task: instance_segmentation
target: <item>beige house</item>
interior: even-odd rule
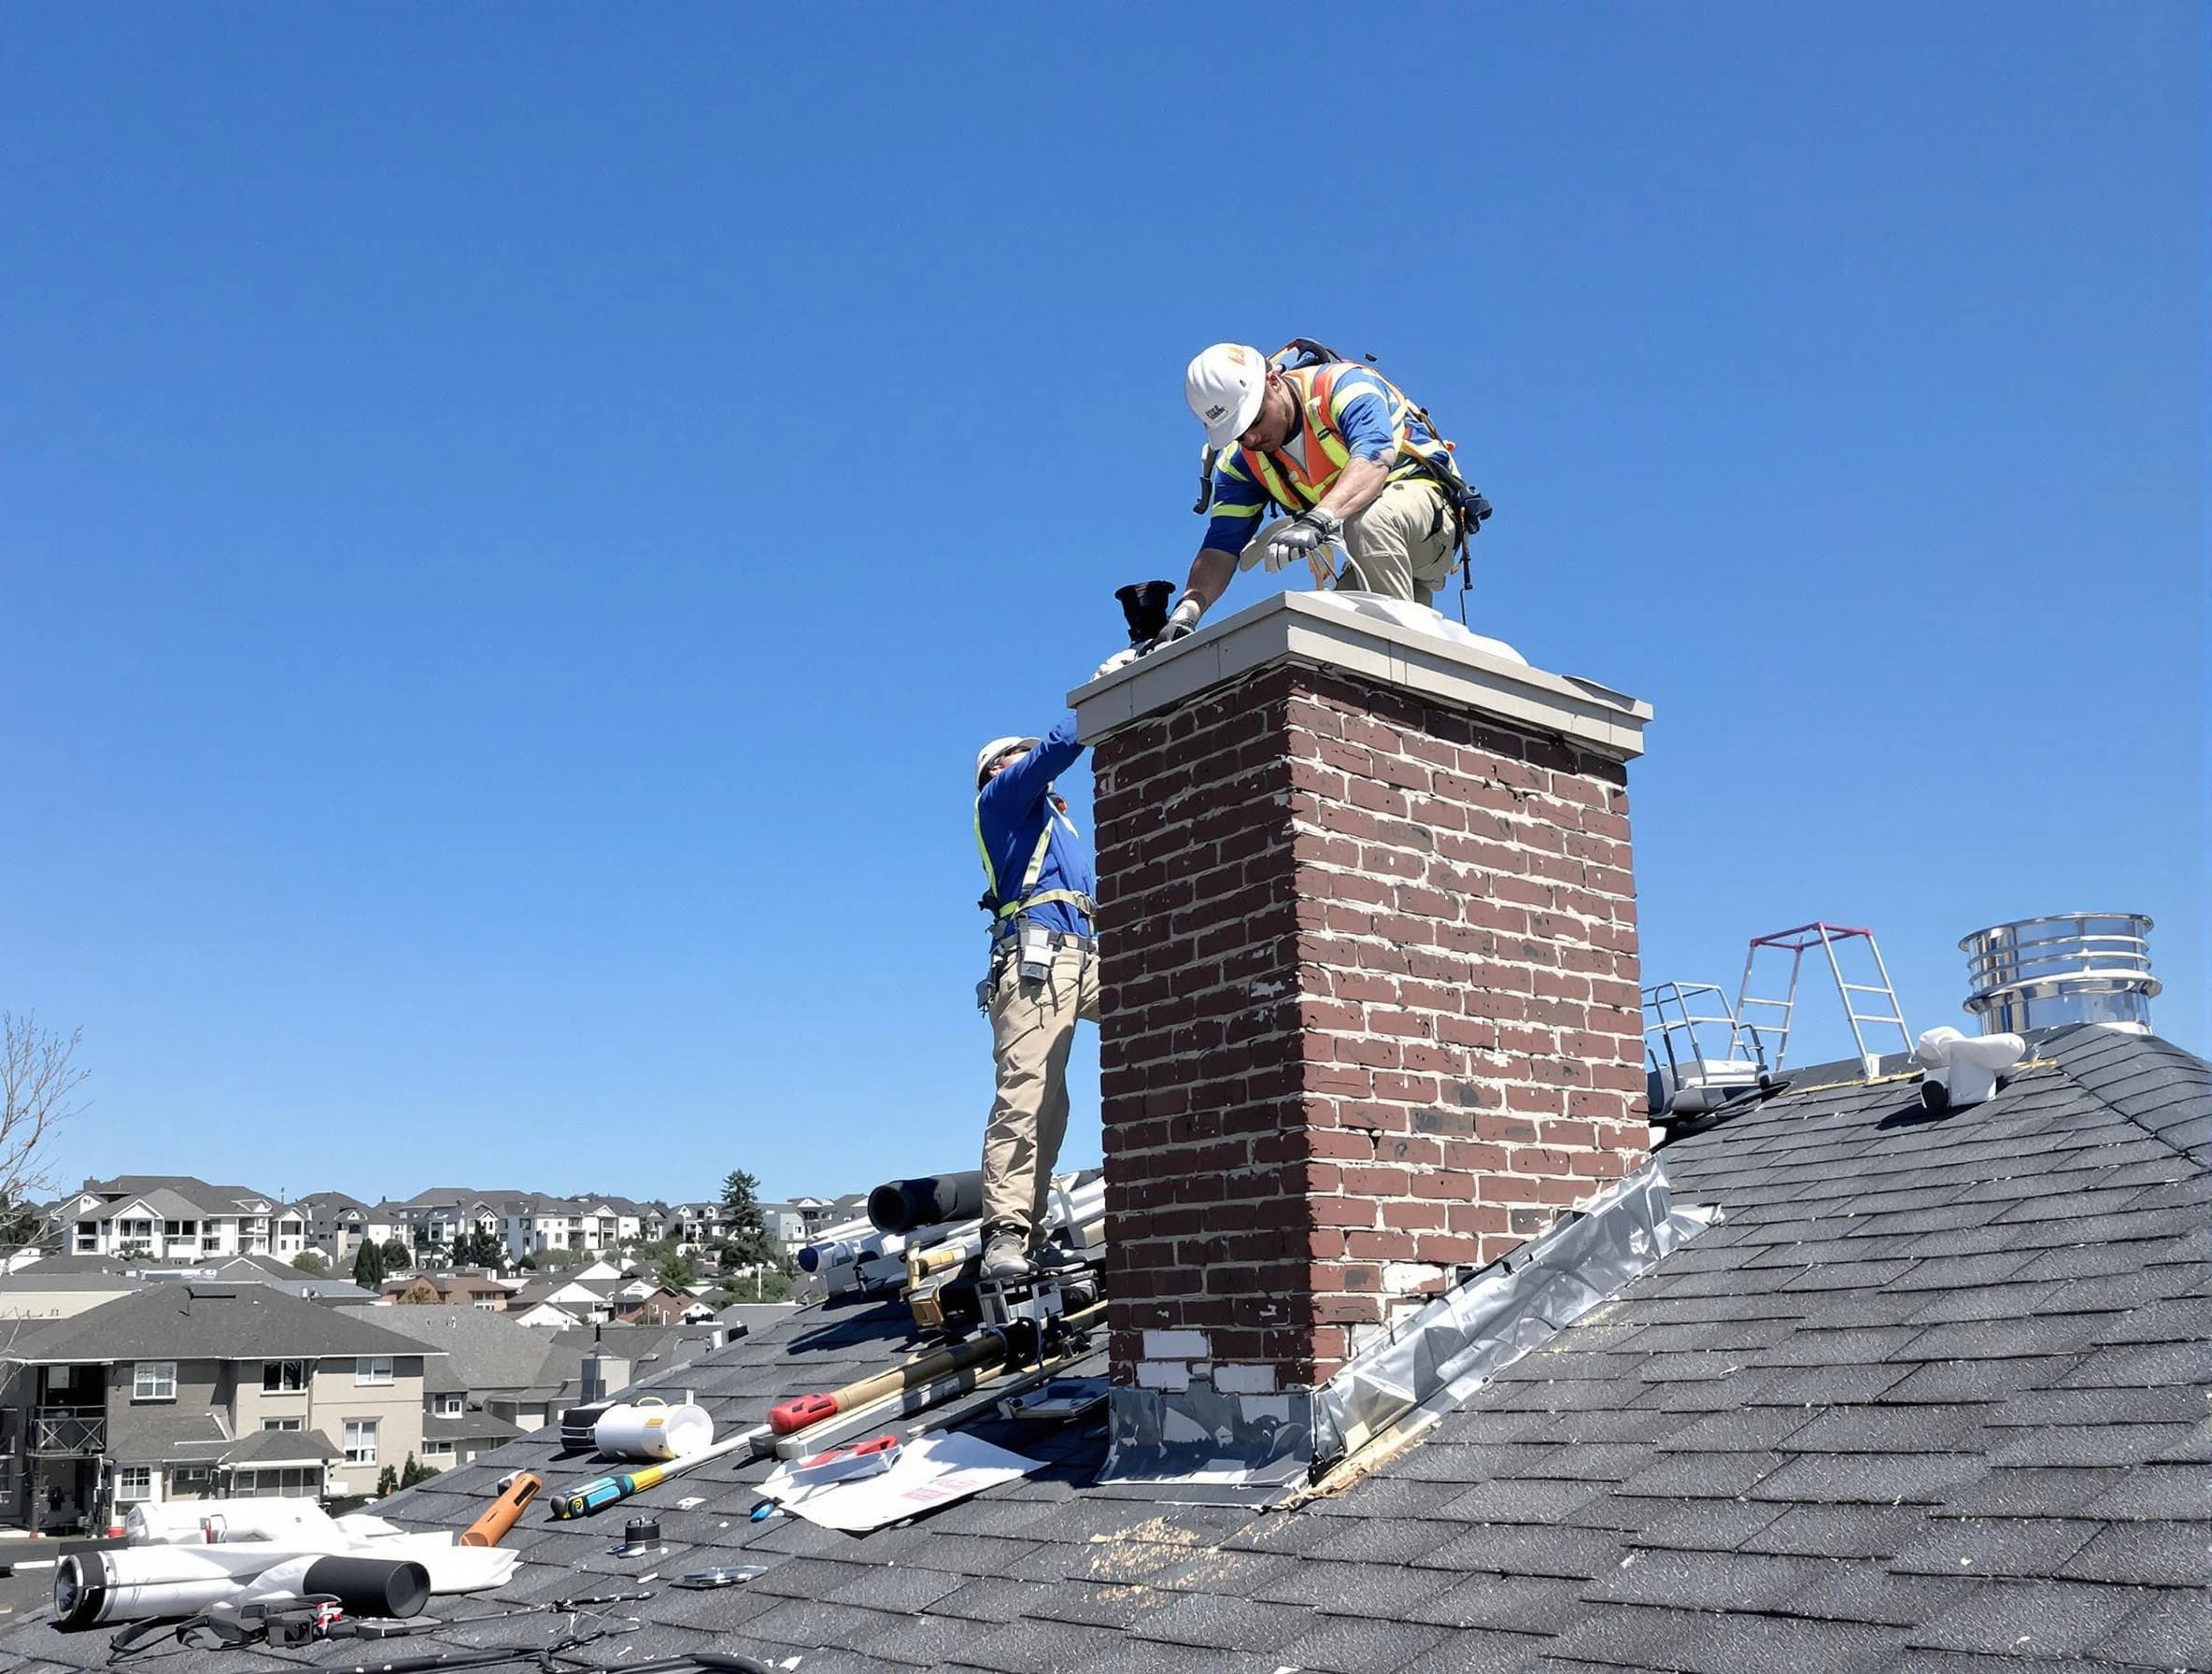
[[[17,1336],[0,1354],[0,1520],[35,1529],[106,1526],[133,1503],[236,1494],[335,1497],[373,1494],[382,1470],[424,1454],[425,1362],[439,1351],[369,1323],[361,1310],[331,1308],[260,1285],[160,1284]]]
[[[21,1332],[12,1322],[41,1322],[72,1317],[139,1289],[139,1281],[124,1273],[71,1270],[67,1263],[34,1263],[0,1277],[0,1344]]]

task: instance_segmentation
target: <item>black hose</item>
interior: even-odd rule
[[[904,1233],[925,1227],[976,1218],[981,1214],[983,1199],[981,1170],[892,1181],[879,1185],[870,1193],[867,1207],[869,1220],[879,1231],[888,1234]]]

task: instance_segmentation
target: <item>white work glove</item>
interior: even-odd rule
[[[1343,520],[1316,507],[1278,525],[1269,537],[1265,555],[1265,567],[1271,573],[1279,573],[1295,560],[1306,560],[1318,584],[1325,583],[1330,572],[1329,547],[1341,537]]]
[[[1090,678],[1095,681],[1130,665],[1152,647],[1148,645],[1141,648],[1132,646],[1113,654],[1098,668]]]
[[[1166,623],[1152,642],[1151,650],[1164,647],[1193,632],[1203,614],[1204,606],[1199,601],[1186,594],[1172,609]]]

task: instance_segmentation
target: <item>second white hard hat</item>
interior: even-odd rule
[[[1205,427],[1208,445],[1217,448],[1230,445],[1256,418],[1264,393],[1268,366],[1265,357],[1249,346],[1226,343],[1211,346],[1192,360],[1186,372],[1186,402]]]
[[[993,739],[982,747],[976,758],[974,774],[976,787],[979,790],[985,782],[987,770],[1001,755],[1017,748],[1025,752],[1037,746],[1042,741],[1035,737],[1006,736]]]

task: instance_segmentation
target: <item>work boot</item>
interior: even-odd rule
[[[1024,1238],[1016,1232],[1001,1231],[991,1236],[985,1246],[978,1276],[987,1282],[1017,1281],[1029,1275],[1030,1266]]]
[[[1086,1264],[1082,1256],[1063,1246],[1050,1241],[1039,1243],[1029,1254],[1029,1265],[1037,1273],[1048,1275],[1056,1275],[1081,1270]]]

